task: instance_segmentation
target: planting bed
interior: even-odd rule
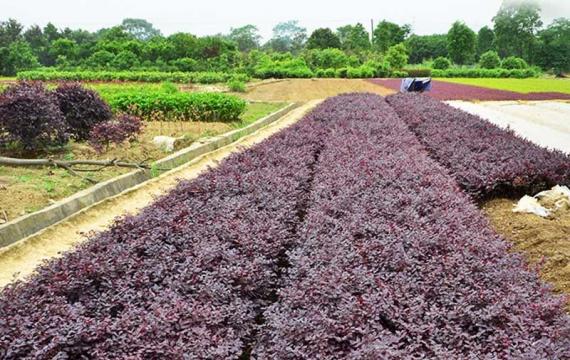
[[[432,97],[441,100],[479,100],[483,101],[500,100],[570,100],[570,94],[566,93],[552,92],[536,92],[522,93],[482,87],[436,80],[432,80],[433,86],[432,90],[427,94]],[[375,79],[369,81],[383,87],[399,91],[401,83],[401,79]]]
[[[539,190],[558,184],[570,184],[570,158],[560,151],[549,151],[517,136],[511,131],[501,129],[476,116],[457,109],[424,95],[416,94],[397,94],[388,97],[387,100],[415,134],[433,157],[446,167],[464,189],[478,198],[482,198],[497,194],[508,195],[519,195],[525,193],[535,193]]]
[[[350,95],[329,99],[299,123],[254,148],[228,158],[219,167],[191,182],[186,182],[135,217],[122,218],[110,230],[96,236],[78,250],[43,266],[29,282],[11,285],[0,294],[0,358],[79,358],[86,356],[105,358],[272,358],[339,359],[470,358],[567,359],[570,355],[570,318],[562,312],[563,299],[554,297],[519,256],[508,254],[506,243],[495,234],[467,195],[461,191],[447,171],[428,156],[420,142],[385,101],[374,95]]]

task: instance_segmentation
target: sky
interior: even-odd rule
[[[270,39],[273,26],[280,22],[294,19],[310,31],[320,27],[328,27],[335,29],[339,26],[361,22],[369,29],[371,18],[376,23],[383,19],[402,24],[410,24],[414,33],[419,34],[446,33],[454,21],[462,20],[476,31],[484,25],[491,25],[492,19],[504,0],[335,0],[324,1],[296,0],[275,1],[265,0],[73,0],[0,0],[0,20],[14,18],[26,26],[36,24],[43,26],[50,21],[60,28],[69,27],[73,29],[80,28],[92,31],[120,24],[123,18],[142,18],[151,22],[166,35],[178,32],[189,32],[200,36],[205,35],[230,32],[230,28],[250,24],[257,25],[264,40]],[[570,17],[570,0],[538,0],[543,10],[543,18],[546,24],[556,17]]]

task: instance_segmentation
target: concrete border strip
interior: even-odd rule
[[[0,250],[20,240],[30,236],[77,213],[86,208],[129,189],[151,179],[152,175],[149,171],[141,170],[136,170],[126,174],[107,180],[59,201],[52,205],[38,211],[15,219],[7,223],[0,225]],[[234,130],[218,136],[199,141],[160,160],[155,163],[158,168],[174,169],[200,156],[232,143],[244,136],[252,133],[265,126],[274,122],[301,105],[300,103],[291,103],[285,107],[243,128]]]

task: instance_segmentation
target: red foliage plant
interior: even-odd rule
[[[27,152],[43,151],[54,146],[61,146],[67,143],[69,137],[64,117],[54,100],[53,94],[49,93],[41,83],[22,82],[7,88],[0,96],[0,144],[15,142]]]
[[[62,83],[54,90],[54,94],[60,109],[64,115],[67,123],[69,127],[69,131],[76,140],[87,140],[91,130],[98,124],[110,120],[113,115],[108,104],[105,103],[95,91],[85,88],[79,83]]]
[[[557,184],[570,184],[570,157],[559,151],[551,151],[540,147],[523,138],[518,137],[511,131],[502,129],[476,116],[452,107],[425,95],[415,94],[395,94],[386,99],[416,135],[433,157],[449,170],[464,189],[479,198],[495,195],[519,195],[523,193],[533,193]]]
[[[28,282],[10,285],[0,293],[0,357],[7,359],[34,358],[99,358],[238,359],[383,359],[439,358],[454,359],[567,359],[570,354],[570,319],[561,308],[563,300],[551,294],[519,256],[509,253],[507,244],[492,231],[478,209],[441,166],[428,157],[422,145],[385,101],[375,95],[343,95],[326,101],[297,124],[246,151],[231,156],[214,169],[190,182],[185,182],[136,216],[123,218],[109,230],[94,237],[74,251],[44,265]]]
[[[121,114],[115,119],[100,123],[94,126],[90,133],[89,143],[99,152],[101,152],[111,144],[120,144],[127,140],[132,141],[136,140],[137,136],[141,133],[144,125],[140,118],[131,115]]]

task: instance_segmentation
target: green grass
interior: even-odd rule
[[[249,103],[245,112],[241,117],[241,121],[233,123],[234,127],[239,128],[247,126],[263,117],[268,115],[282,108],[287,104],[283,103],[256,103]]]
[[[539,78],[517,79],[476,78],[442,78],[437,80],[449,82],[483,87],[501,90],[511,91],[520,93],[543,92],[556,92],[570,94],[570,80],[564,79],[551,79]]]

